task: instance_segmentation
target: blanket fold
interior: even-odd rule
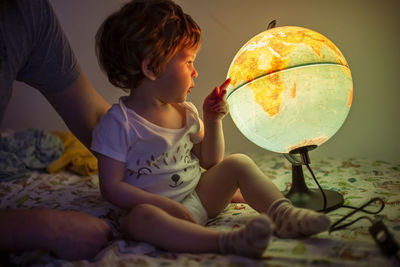
[[[22,131],[3,133],[0,140],[0,181],[7,181],[24,177],[27,172],[34,170],[45,170],[46,167],[63,154],[64,150],[64,146],[60,139],[46,131],[38,129],[30,129]]]

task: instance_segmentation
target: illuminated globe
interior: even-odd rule
[[[353,89],[352,77],[348,64],[340,51],[332,42],[322,35],[314,31],[300,27],[286,26],[267,30],[257,35],[247,42],[238,52],[232,62],[227,75],[232,80],[227,89],[227,100],[229,105],[231,117],[240,131],[252,142],[268,150],[281,153],[286,153],[302,147],[321,145],[336,133],[343,123],[347,116],[352,103]]]

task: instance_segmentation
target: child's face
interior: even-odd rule
[[[159,87],[158,94],[160,98],[163,102],[170,103],[182,102],[186,100],[187,96],[190,92],[190,91],[194,86],[194,79],[198,74],[194,66],[194,62],[197,54],[198,47],[192,48],[184,49],[176,53],[166,65],[164,71],[156,79],[160,85]]]

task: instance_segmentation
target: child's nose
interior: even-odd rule
[[[197,78],[198,77],[198,73],[196,69],[194,67],[193,70],[192,76],[193,78]]]

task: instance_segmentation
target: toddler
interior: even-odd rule
[[[222,121],[228,110],[225,95],[229,79],[215,89],[204,99],[202,121],[196,107],[185,99],[194,87],[194,79],[198,75],[194,63],[201,41],[201,30],[191,17],[183,12],[180,6],[169,0],[132,0],[105,20],[96,36],[96,51],[100,65],[113,85],[129,91],[129,95],[121,98],[101,119],[93,133],[92,149],[98,156],[100,189],[106,200],[126,210],[127,214],[122,223],[122,229],[127,238],[147,242],[169,251],[201,253],[233,253],[251,257],[260,257],[267,247],[272,234],[287,238],[311,235],[329,229],[330,222],[327,216],[310,210],[295,208],[281,193],[278,189],[259,169],[249,157],[239,154],[224,157],[225,148]],[[208,219],[217,216],[228,204],[239,188],[246,202],[260,213],[241,229],[220,233],[205,227]]]

